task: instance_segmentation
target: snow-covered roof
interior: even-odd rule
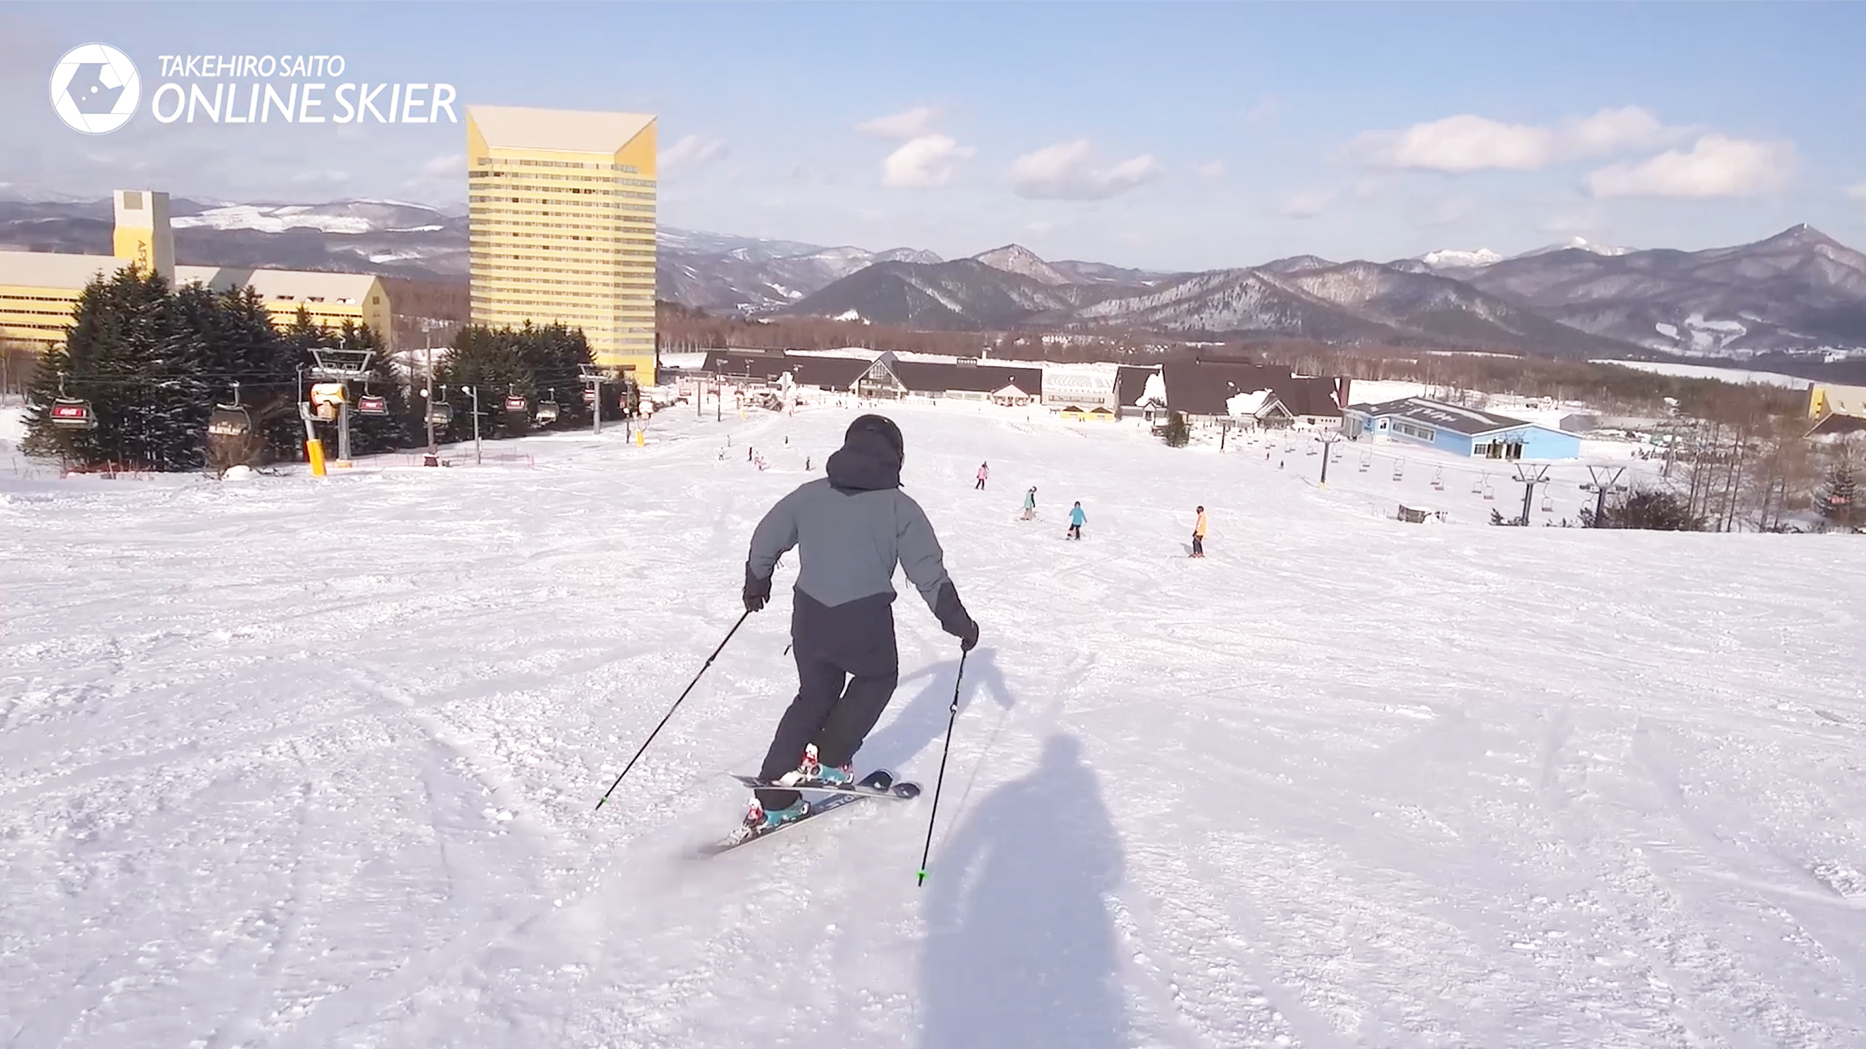
[[[324,302],[362,304],[379,280],[374,275],[315,271],[199,266],[175,266],[173,279],[177,285],[199,282],[216,290],[249,285],[267,301],[320,299]],[[116,256],[58,253],[0,251],[0,285],[78,291],[99,274],[109,277],[127,263]]]
[[[467,107],[468,117],[491,148],[589,153],[612,156],[643,132],[657,117],[648,114],[477,105]]]
[[[1476,435],[1499,430],[1536,425],[1528,421],[1416,397],[1376,404],[1353,405],[1350,410],[1372,417],[1402,417],[1424,424],[1467,435]]]
[[[19,251],[0,251],[0,284],[38,288],[73,290],[81,289],[100,273],[108,276],[124,265],[126,261],[113,256]]]

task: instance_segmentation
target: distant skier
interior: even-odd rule
[[[975,490],[983,490],[986,486],[986,482],[989,475],[988,463],[981,463],[976,475],[976,479]]]
[[[768,603],[776,562],[789,549],[800,548],[800,571],[794,590],[791,633],[800,689],[781,719],[759,775],[785,785],[839,785],[852,781],[851,760],[887,705],[899,678],[892,603],[897,596],[890,582],[898,564],[946,630],[968,651],[978,643],[979,627],[968,614],[944,568],[941,546],[921,506],[899,489],[904,446],[899,427],[885,416],[858,416],[846,432],[843,447],[827,460],[827,478],[805,483],[777,503],[754,530],[748,555],[743,596],[747,611],[758,611]],[[794,790],[757,790],[745,818],[746,828],[761,829],[802,818],[809,804]]]
[[[1036,487],[1032,486],[1027,492],[1024,498],[1021,519],[1030,520],[1034,517],[1036,506]]]
[[[1192,557],[1202,559],[1205,555],[1203,549],[1203,540],[1207,534],[1208,524],[1205,508],[1201,505],[1197,507],[1197,516],[1192,537]]]
[[[1080,502],[1076,500],[1069,515],[1069,529],[1066,537],[1078,541],[1082,538],[1081,530],[1086,518]]]

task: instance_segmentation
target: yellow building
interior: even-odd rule
[[[598,365],[631,369],[638,383],[655,383],[655,274],[656,118],[650,115],[470,105],[467,110],[472,321],[493,327],[558,322],[583,330]]]
[[[83,288],[96,276],[109,277],[128,263],[152,266],[178,286],[198,282],[217,290],[250,286],[259,294],[277,326],[290,324],[301,306],[320,325],[337,328],[346,321],[369,325],[386,347],[392,345],[391,305],[381,280],[373,275],[304,271],[175,265],[167,193],[131,190],[115,192],[114,255],[95,255],[0,251],[0,340],[46,348],[62,343]]]

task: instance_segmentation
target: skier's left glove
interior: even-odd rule
[[[748,565],[743,593],[744,606],[748,612],[761,611],[769,601],[772,583],[771,578],[758,579]]]

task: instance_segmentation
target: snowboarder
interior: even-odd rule
[[[1086,520],[1085,514],[1079,501],[1075,501],[1069,516],[1070,525],[1066,538],[1077,540],[1082,538],[1081,529]]]
[[[826,478],[805,483],[776,504],[754,530],[745,569],[744,602],[747,611],[758,611],[768,603],[776,562],[789,549],[800,548],[800,572],[794,588],[791,633],[800,689],[779,722],[759,778],[788,785],[845,785],[853,780],[851,760],[887,705],[899,678],[892,606],[896,594],[890,582],[898,563],[948,633],[968,652],[977,644],[980,629],[964,608],[945,569],[941,547],[922,507],[899,489],[904,444],[899,428],[885,417],[867,413],[850,424],[841,449],[829,457]],[[810,806],[796,790],[756,790],[744,821],[747,828],[764,829],[806,816]]]
[[[1036,505],[1036,487],[1032,486],[1027,492],[1024,498],[1021,519],[1030,521],[1034,516]]]
[[[1192,557],[1202,559],[1205,555],[1203,549],[1203,540],[1207,533],[1208,524],[1205,508],[1201,505],[1196,508],[1197,514],[1192,540]]]
[[[976,475],[976,479],[975,490],[984,490],[989,472],[988,467],[988,463],[981,463]]]

